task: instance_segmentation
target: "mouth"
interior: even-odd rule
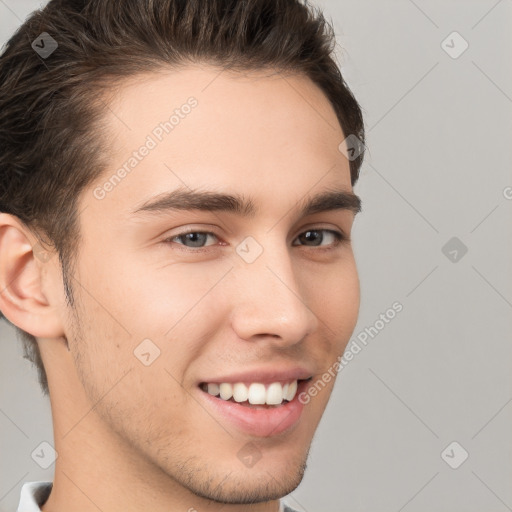
[[[249,383],[240,382],[236,383],[200,383],[200,388],[212,396],[244,406],[255,408],[261,408],[278,407],[293,400],[297,392],[299,383],[310,380],[311,376],[309,379],[295,379],[287,381],[278,381],[266,384],[257,382]]]
[[[298,425],[304,406],[298,399],[301,392],[305,390],[312,377],[304,379],[293,379],[271,382],[202,382],[198,385],[201,397],[218,421],[222,423],[227,423],[246,433],[260,437],[268,437],[292,430]]]

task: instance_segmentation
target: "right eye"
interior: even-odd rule
[[[210,232],[192,231],[188,231],[172,236],[162,241],[168,243],[178,243],[179,245],[183,245],[188,248],[202,248],[206,246],[204,244],[210,235],[216,238],[218,237],[215,234]],[[186,241],[192,244],[193,245],[186,245]],[[179,242],[174,242],[175,240],[179,240]],[[185,243],[180,242],[184,241]]]

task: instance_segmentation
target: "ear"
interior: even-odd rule
[[[58,259],[55,252],[43,247],[34,234],[15,216],[0,212],[0,309],[2,313],[10,322],[33,336],[41,338],[57,338],[64,335],[60,314],[59,294],[57,288],[61,281],[57,279],[60,269],[57,264]],[[49,300],[48,295],[54,300]]]

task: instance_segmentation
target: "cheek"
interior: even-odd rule
[[[360,286],[358,276],[354,265],[354,271],[347,274],[340,281],[339,286],[335,293],[336,295],[335,300],[338,305],[338,314],[340,317],[340,329],[344,336],[347,340],[351,336],[357,322],[359,312],[360,300]]]
[[[95,364],[100,375],[106,368],[113,379],[120,377],[125,370],[133,366],[146,369],[162,366],[180,381],[186,368],[201,350],[209,332],[218,327],[218,310],[210,303],[214,294],[209,291],[215,288],[216,293],[221,287],[214,287],[231,267],[225,265],[194,265],[166,264],[163,251],[157,260],[143,262],[132,256],[92,259],[80,272],[86,293],[79,290],[84,305],[81,314],[88,354],[83,355],[83,365],[91,366]],[[148,352],[146,359],[154,360],[150,367],[144,367],[138,357]],[[93,370],[86,368],[89,374]]]
[[[95,301],[85,301],[80,312],[82,322],[86,329],[75,338],[76,344],[73,352],[76,367],[81,383],[90,402],[96,405],[95,409],[106,422],[114,426],[117,431],[133,439],[137,438],[144,439],[148,434],[147,418],[161,418],[152,424],[156,437],[160,431],[167,435],[166,424],[171,424],[179,411],[184,410],[187,397],[182,391],[181,382],[187,355],[176,339],[165,341],[155,333],[151,334],[151,327],[146,327],[144,341],[135,332],[132,325],[125,320],[123,327],[108,314]],[[157,315],[155,311],[151,313],[143,309],[138,315]],[[180,424],[173,424],[172,429],[178,428]],[[125,418],[130,418],[128,424]]]
[[[208,346],[208,341],[220,327],[225,317],[219,313],[217,293],[222,290],[222,282],[215,286],[230,267],[198,265],[197,269],[190,265],[171,265],[156,269],[149,265],[136,270],[128,260],[113,280],[104,304],[111,304],[116,314],[115,321],[108,316],[103,319],[108,323],[107,329],[97,335],[104,337],[110,328],[117,339],[117,354],[125,369],[134,365],[136,372],[142,372],[139,386],[145,390],[146,396],[158,396],[159,390],[165,389],[165,393],[175,397],[170,404],[178,405],[175,398],[180,396],[180,385],[187,376],[187,370]],[[149,389],[152,385],[143,380],[151,373],[149,381],[154,383],[154,389]],[[146,368],[144,361],[150,363]]]
[[[360,296],[360,287],[358,275],[354,260],[352,258],[344,262],[338,270],[334,270],[324,277],[323,284],[317,287],[314,293],[315,299],[315,312],[326,325],[325,329],[330,335],[333,345],[333,349],[338,352],[343,349],[351,336],[356,325],[359,312]]]
[[[113,300],[117,302],[120,308],[119,313],[131,327],[138,336],[147,337],[151,333],[163,339],[171,338],[179,332],[197,325],[189,320],[203,305],[203,299],[230,268],[225,265],[203,265],[199,263],[186,265],[172,264],[165,265],[165,260],[163,256],[159,260],[159,266],[151,265],[141,268],[138,261],[126,262],[123,269],[115,278],[117,282],[114,292],[116,296]]]

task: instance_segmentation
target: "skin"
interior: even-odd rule
[[[302,479],[310,444],[334,386],[334,379],[306,405],[299,423],[290,432],[262,437],[249,435],[207,410],[195,398],[201,392],[196,384],[205,377],[265,366],[307,366],[318,379],[343,352],[354,329],[359,309],[359,280],[350,240],[335,246],[335,239],[326,233],[320,247],[298,236],[309,229],[342,230],[349,238],[355,213],[344,209],[322,212],[304,218],[298,215],[297,204],[306,197],[332,188],[352,191],[348,161],[337,148],[344,137],[331,104],[316,85],[306,77],[266,73],[230,73],[199,64],[178,71],[165,70],[126,81],[105,112],[105,136],[112,141],[111,166],[101,179],[83,191],[79,201],[81,242],[72,283],[77,310],[67,308],[57,255],[44,262],[31,251],[37,239],[12,215],[0,214],[0,308],[11,322],[37,337],[48,377],[57,456],[53,491],[41,510],[48,512],[76,511],[161,511],[196,510],[278,511],[278,499],[294,490]],[[252,199],[258,210],[252,219],[225,212],[178,211],[130,218],[130,211],[153,196],[184,185],[188,188],[238,193]],[[153,128],[192,95],[199,103],[102,201],[94,198],[93,189],[107,180],[144,141]],[[189,228],[214,234],[199,252],[185,239],[163,242]],[[263,247],[263,253],[252,263],[245,262],[234,249],[248,235]],[[133,351],[147,337],[159,348],[160,356],[148,367],[135,358]],[[257,445],[262,457],[252,468],[243,465],[236,453],[250,441]]]

